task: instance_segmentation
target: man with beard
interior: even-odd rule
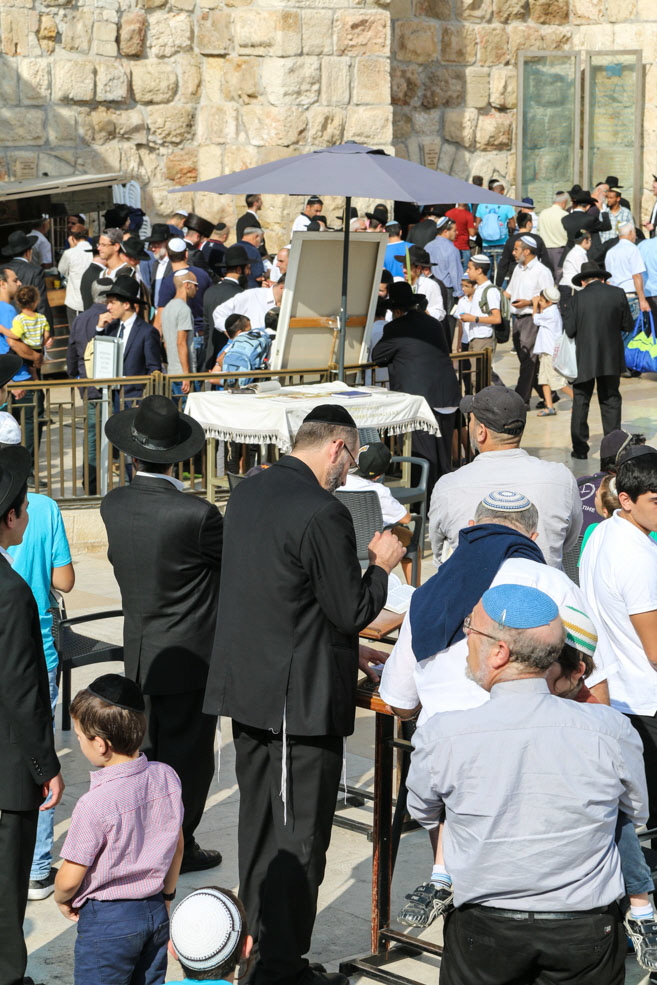
[[[344,738],[353,732],[358,658],[358,633],[378,614],[386,599],[388,576],[405,552],[392,533],[375,534],[369,546],[370,567],[361,573],[351,515],[332,493],[343,484],[359,450],[358,430],[348,411],[340,405],[326,404],[314,408],[299,428],[291,454],[237,486],[230,499],[225,516],[222,577],[214,648],[203,711],[232,717],[240,801],[238,838],[240,890],[258,952],[251,978],[253,985],[348,985],[345,976],[317,970],[304,956],[310,947],[319,887],[323,878],[342,763]],[[258,606],[249,606],[254,584],[258,584]]]

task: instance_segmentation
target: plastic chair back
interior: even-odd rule
[[[351,514],[354,525],[356,536],[358,558],[362,567],[369,567],[368,545],[375,532],[383,532],[384,524],[379,497],[375,491],[356,492],[339,490],[335,494],[336,498],[345,505]]]

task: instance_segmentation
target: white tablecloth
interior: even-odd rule
[[[384,433],[399,434],[414,430],[424,430],[436,435],[440,433],[436,418],[425,398],[416,395],[394,392],[381,388],[364,386],[351,388],[339,382],[332,383],[287,387],[275,393],[257,394],[244,394],[218,391],[193,393],[188,396],[184,411],[202,425],[208,437],[252,444],[274,443],[284,454],[291,450],[294,435],[307,414],[320,403],[337,403],[347,408],[359,427],[374,427]]]

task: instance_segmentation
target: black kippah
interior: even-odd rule
[[[628,446],[623,450],[620,458],[615,465],[619,468],[631,460],[648,455],[657,456],[657,449],[647,445]]]
[[[145,712],[145,702],[139,685],[133,681],[117,674],[106,674],[94,680],[87,688],[90,693],[110,704],[130,711]]]
[[[313,409],[304,419],[303,423],[323,423],[356,429],[357,425],[347,410],[341,404],[321,404]]]

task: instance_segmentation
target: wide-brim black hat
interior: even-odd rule
[[[127,256],[132,259],[146,260],[151,259],[145,250],[141,241],[138,237],[131,237],[121,243],[120,250]]]
[[[7,243],[2,250],[2,256],[9,257],[16,257],[20,256],[28,250],[32,248],[37,241],[38,237],[34,235],[26,235],[23,230],[14,231],[9,235]]]
[[[611,277],[611,273],[606,270],[593,261],[586,261],[582,266],[581,270],[571,278],[573,285],[581,286],[583,279],[597,278],[605,281]]]
[[[227,267],[243,266],[251,263],[251,259],[242,245],[234,244],[227,248],[224,257],[224,265]]]
[[[20,445],[13,445],[0,451],[0,516],[4,513],[12,504],[25,484],[32,470],[33,463],[31,454],[26,448]]]
[[[22,365],[22,361],[20,357],[13,353],[8,353],[0,356],[0,388],[8,383],[18,372]]]
[[[609,175],[605,178],[604,183],[607,184],[610,188],[614,187],[619,188],[624,187],[620,185],[618,176],[613,175]]]
[[[385,302],[387,308],[391,310],[398,309],[407,310],[421,304],[425,299],[424,295],[415,293],[410,285],[405,281],[397,281],[390,285],[388,289],[388,297]]]
[[[134,277],[127,275],[118,275],[114,281],[112,288],[108,289],[105,296],[108,298],[116,298],[133,304],[138,302],[140,298],[140,286],[138,281]]]
[[[431,257],[426,250],[421,247],[413,246],[408,251],[410,261],[412,265],[426,266],[428,267],[432,265]],[[405,265],[406,259],[406,254],[401,255],[395,255],[393,259]]]
[[[591,196],[589,191],[584,190],[576,193],[571,196],[573,204],[580,205],[590,205],[597,206],[598,202]]]
[[[184,224],[187,229],[195,231],[205,238],[210,238],[214,229],[214,223],[199,216],[193,213],[189,213]]]
[[[109,418],[105,426],[105,433],[110,442],[127,455],[142,461],[166,464],[174,464],[191,458],[201,450],[205,442],[205,434],[201,425],[189,416],[179,412],[173,400],[160,395],[151,395],[144,398],[139,407],[118,412]]]
[[[148,243],[155,242],[166,242],[173,237],[168,225],[164,223],[155,223],[152,227],[151,232],[147,239]]]

